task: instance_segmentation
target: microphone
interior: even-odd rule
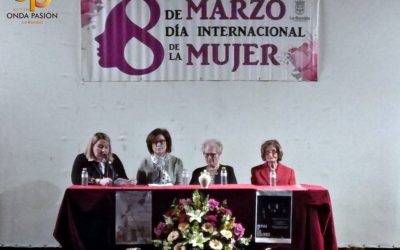
[[[112,179],[114,182],[115,176],[115,171],[113,167],[112,162],[111,160],[108,160],[108,165],[111,170],[112,174]]]
[[[104,157],[102,161],[104,162],[107,169],[107,178],[108,176],[108,169],[111,170],[111,177],[112,181],[111,185],[112,187],[115,179],[115,171],[113,167],[112,162],[110,159],[105,158]]]

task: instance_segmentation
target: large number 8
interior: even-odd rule
[[[142,0],[148,5],[151,14],[149,23],[143,28],[140,27],[131,21],[125,12],[126,5],[132,0],[122,0],[121,3],[117,4],[110,12],[107,18],[104,32],[94,39],[99,43],[99,64],[103,67],[116,67],[123,72],[130,75],[143,75],[154,71],[160,66],[164,58],[164,49],[161,43],[152,35],[149,32],[157,23],[160,17],[160,8],[156,0]],[[150,49],[154,55],[152,63],[147,68],[141,69],[137,69],[131,66],[126,60],[124,56],[124,51],[126,44],[134,37]]]

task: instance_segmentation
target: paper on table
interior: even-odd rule
[[[137,184],[137,183],[136,179],[126,180],[128,179],[126,179],[119,178],[115,180],[113,184],[115,185],[113,186],[132,186]]]
[[[173,184],[172,183],[160,184],[150,183],[152,184],[148,184],[148,186],[158,187],[169,186],[173,186]]]

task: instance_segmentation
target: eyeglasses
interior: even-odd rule
[[[266,150],[265,153],[265,155],[269,155],[270,154],[274,155],[278,153],[277,152],[276,150]]]
[[[209,157],[214,158],[218,156],[220,154],[216,153],[203,153],[203,154],[207,159]]]
[[[162,139],[163,140],[159,140],[153,141],[153,144],[160,144],[158,143],[162,144],[165,144],[166,142],[166,140]]]

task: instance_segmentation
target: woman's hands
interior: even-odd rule
[[[107,177],[107,178],[100,179],[96,179],[96,184],[103,186],[111,186],[113,182],[113,180],[112,179]]]

